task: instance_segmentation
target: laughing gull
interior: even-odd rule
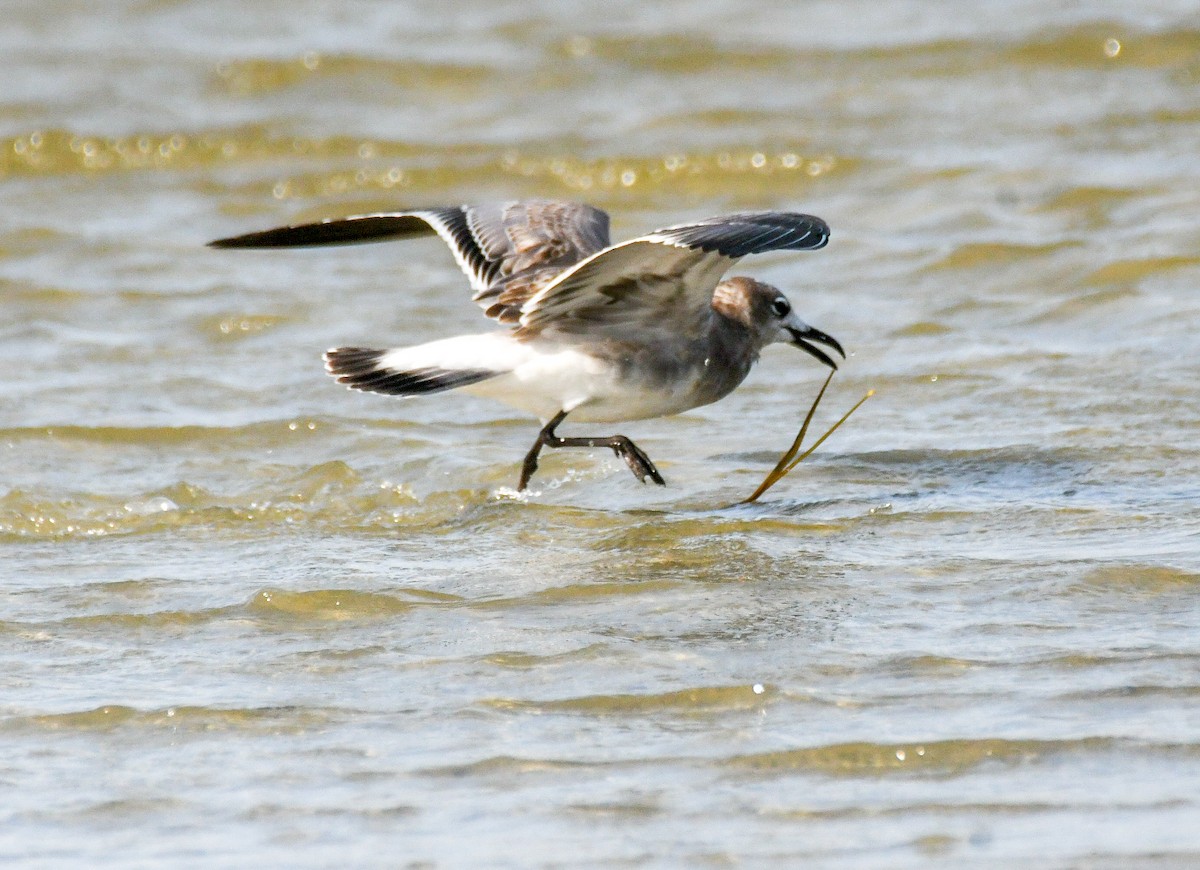
[[[500,400],[539,417],[545,423],[523,463],[517,491],[525,490],[543,448],[607,446],[624,459],[639,481],[665,482],[649,457],[626,436],[561,437],[555,431],[567,416],[583,422],[629,421],[675,414],[719,400],[743,382],[764,346],[778,341],[796,346],[835,370],[836,363],[815,341],[846,357],[837,340],[801,320],[781,290],[748,277],[720,278],[742,256],[770,251],[819,249],[827,243],[830,229],[819,217],[791,212],[744,212],[668,227],[613,246],[606,212],[581,203],[530,200],[487,205],[444,207],[362,215],[267,230],[210,242],[216,248],[308,247],[402,239],[437,233],[450,247],[486,315],[507,328],[394,349],[335,347],[324,354],[327,371],[351,389],[400,396],[424,395],[453,389]]]

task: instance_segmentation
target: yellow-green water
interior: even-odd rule
[[[1193,3],[608,3],[580,10],[553,3],[72,2],[16,2],[0,27],[0,334],[0,857],[32,865],[365,865],[1181,866],[1200,861],[1200,28]],[[681,417],[622,426],[659,463],[669,487],[642,487],[604,451],[548,454],[528,500],[507,496],[538,424],[502,407],[455,395],[405,402],[344,392],[323,374],[319,353],[333,344],[402,345],[485,327],[453,262],[437,241],[317,251],[219,252],[202,246],[216,236],[353,212],[524,196],[583,198],[612,212],[616,238],[736,208],[796,208],[823,216],[834,230],[827,250],[744,261],[738,269],[784,287],[803,315],[850,350],[815,428],[874,387],[879,393],[813,457],[754,506],[737,507],[789,443],[824,374],[805,355],[774,348],[733,397]]]

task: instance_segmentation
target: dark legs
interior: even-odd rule
[[[644,483],[647,476],[657,484],[665,486],[665,481],[647,455],[628,438],[622,435],[594,437],[575,437],[565,438],[557,436],[554,430],[567,416],[567,411],[559,411],[545,426],[525,458],[517,491],[524,491],[529,480],[538,467],[538,456],[543,446],[554,448],[569,447],[589,447],[606,446],[612,449],[616,455],[624,459],[635,476]]]

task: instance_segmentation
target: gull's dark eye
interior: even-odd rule
[[[774,315],[781,318],[785,317],[790,313],[791,309],[790,304],[786,298],[779,296],[772,302],[771,309]]]

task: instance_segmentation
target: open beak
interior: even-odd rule
[[[803,350],[824,364],[835,370],[838,368],[837,363],[823,350],[811,342],[817,342],[833,349],[844,359],[846,354],[839,342],[827,334],[813,327],[805,325],[802,329],[790,326],[785,327],[791,336],[793,345]]]

